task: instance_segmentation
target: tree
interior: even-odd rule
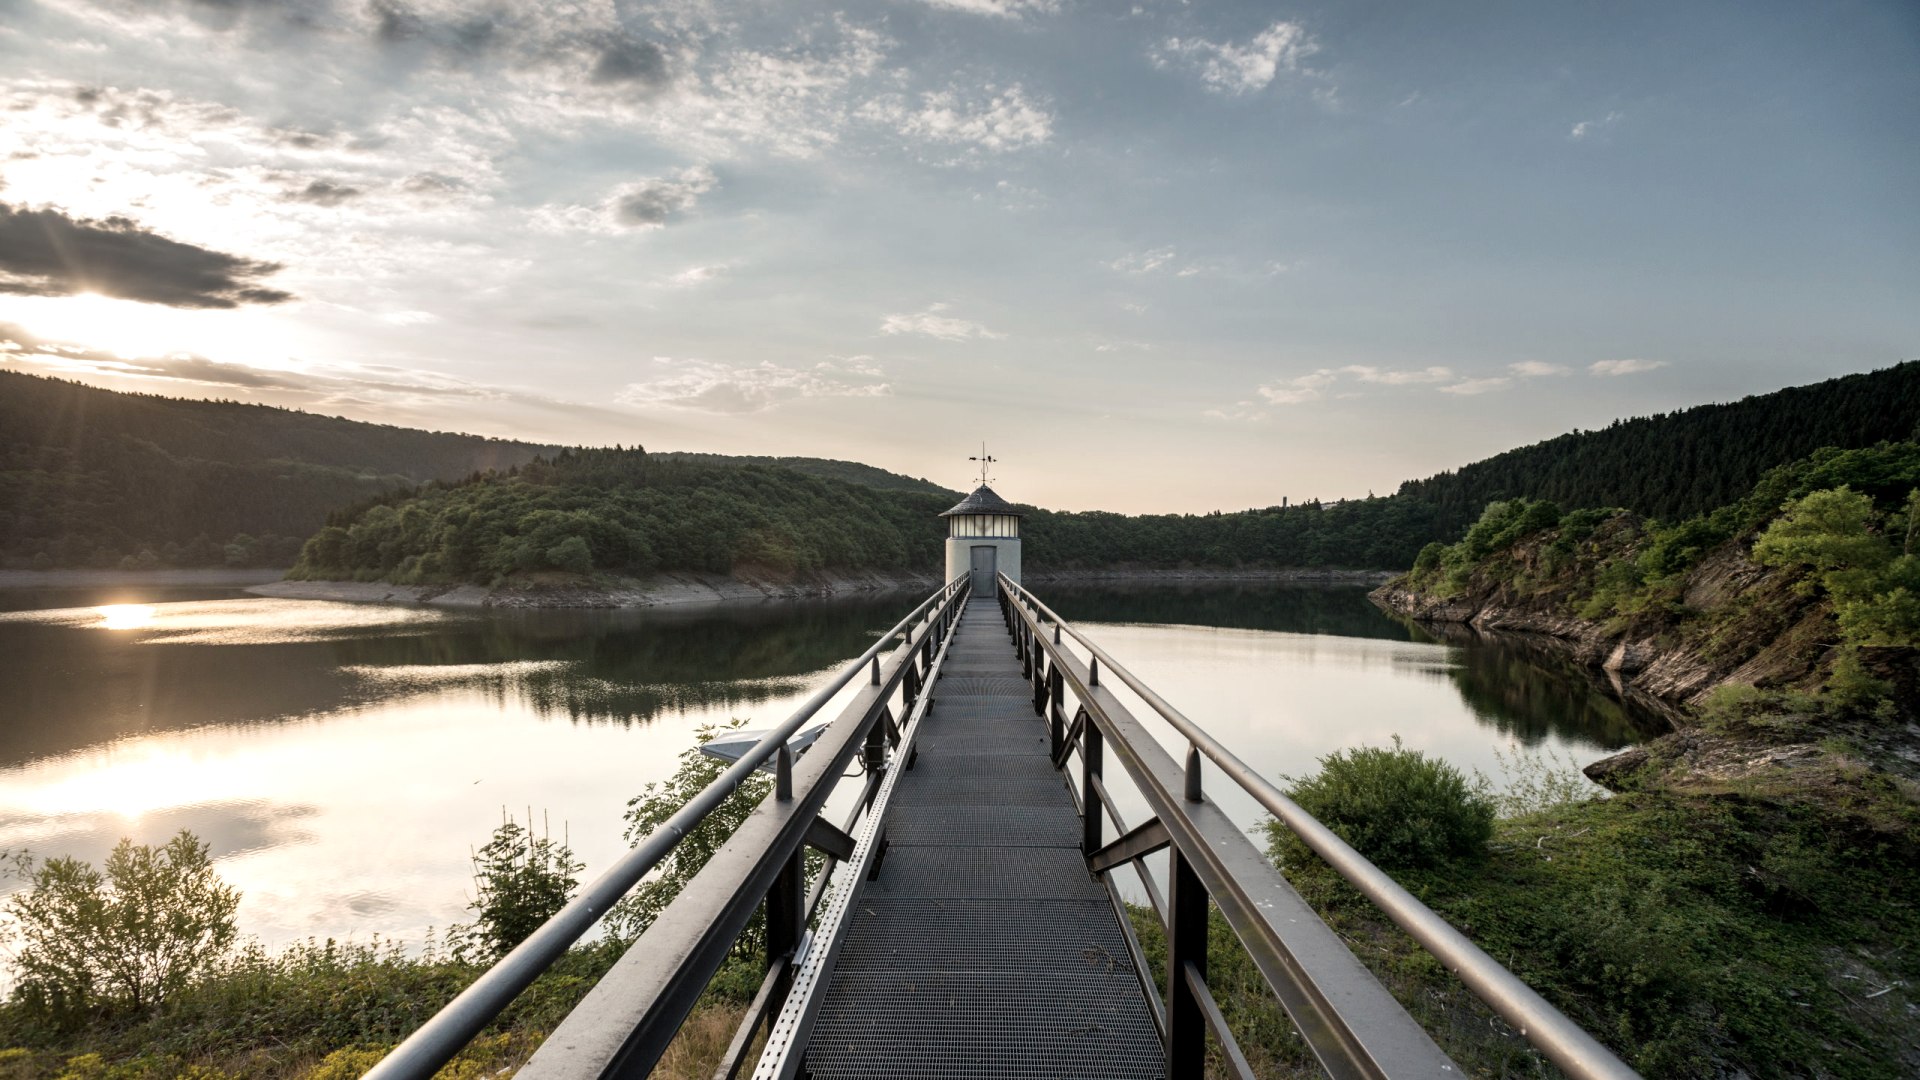
[[[7,906],[21,943],[15,957],[20,999],[56,1015],[71,1015],[103,1007],[148,1008],[187,985],[226,953],[236,938],[235,914],[241,894],[223,882],[210,863],[209,847],[185,830],[159,849],[122,839],[105,861],[104,873],[83,861],[63,856],[26,869],[31,888],[15,896]]]
[[[734,792],[682,838],[649,876],[609,913],[608,923],[614,935],[630,939],[640,936],[739,827],[771,790],[772,777],[757,772],[744,778]],[[628,805],[626,839],[637,846],[732,765],[702,753],[697,745],[683,752],[675,775],[663,783],[650,783]],[[756,913],[735,944],[739,953],[759,950],[764,938],[764,913]],[[695,734],[701,745],[722,733],[740,728],[746,721],[738,717],[725,726],[702,725]],[[810,852],[809,875],[817,863]]]
[[[497,959],[509,953],[570,901],[585,865],[575,860],[566,842],[555,843],[548,834],[535,838],[529,826],[523,827],[503,812],[503,820],[487,844],[472,856],[476,897],[468,907],[478,915],[475,924],[450,928],[456,954],[463,958]]]

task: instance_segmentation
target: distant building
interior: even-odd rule
[[[949,536],[946,547],[946,573],[948,581],[971,571],[975,596],[993,596],[995,573],[1003,573],[1017,583],[1021,578],[1021,546],[1019,528],[1022,513],[984,483],[965,499],[941,515],[949,521]]]

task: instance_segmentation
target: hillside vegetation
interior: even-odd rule
[[[690,455],[654,455],[635,449],[567,451],[513,470],[384,496],[338,512],[306,546],[291,576],[306,579],[384,580],[402,584],[457,582],[498,584],[517,576],[634,577],[660,571],[802,575],[835,570],[925,570],[942,565],[946,525],[938,516],[955,497],[831,480],[769,465],[705,464]],[[1420,530],[1398,519],[1406,506],[1385,498],[1227,514],[1136,516],[1030,510],[1022,530],[1027,562],[1052,568],[1131,566],[1376,566],[1392,562]]]
[[[1667,524],[1621,509],[1562,510],[1545,500],[1496,501],[1457,543],[1424,549],[1410,574],[1374,594],[1388,607],[1418,617],[1543,635],[1642,694],[1666,701],[1676,730],[1585,768],[1616,797],[1552,805],[1504,826],[1490,856],[1401,879],[1649,1075],[1901,1076],[1920,1070],[1920,1030],[1911,1023],[1920,973],[1920,719],[1920,443],[1890,442],[1859,449],[1826,448],[1767,472],[1741,499]],[[1336,883],[1307,870],[1305,892],[1378,949],[1369,960],[1418,995],[1444,992],[1447,980]]]
[[[375,505],[444,505],[446,484],[480,485],[469,497],[486,501],[516,485],[566,487],[570,468],[555,447],[401,429],[232,402],[192,402],[112,392],[0,371],[0,562],[13,566],[284,564],[324,522],[352,530]],[[1458,539],[1490,501],[1547,500],[1562,506],[1614,506],[1667,522],[1701,514],[1740,499],[1768,469],[1826,446],[1857,448],[1912,436],[1920,419],[1920,361],[1807,386],[1575,432],[1404,485],[1393,495],[1206,514],[1127,515],[1032,510],[1023,531],[1027,566],[1054,569],[1209,567],[1403,568],[1427,543]],[[752,491],[771,500],[747,530],[759,539],[681,543],[651,497],[645,528],[628,508],[611,507],[624,530],[645,542],[622,550],[607,531],[581,536],[599,573],[698,568],[726,574],[738,563],[853,569],[938,566],[939,511],[959,493],[860,463],[807,458],[653,454],[654,465],[684,468],[673,484],[701,514]],[[798,481],[742,481],[742,468],[879,490],[890,500],[882,517],[899,534],[883,543],[843,546],[797,520],[780,489]],[[415,539],[397,559],[365,551],[305,564],[364,577],[485,581],[503,571],[464,558],[432,560],[431,542]],[[578,556],[542,561],[566,531],[544,518],[543,547],[517,549],[506,562],[514,571],[577,570]],[[495,535],[518,537],[523,531],[488,504]],[[923,562],[894,564],[895,550],[933,552]],[[538,458],[551,467],[527,477],[511,473]],[[691,497],[693,487],[718,484],[705,504]],[[568,510],[590,514],[593,502],[574,499]]]
[[[1519,498],[1549,500],[1565,507],[1624,507],[1644,516],[1671,521],[1709,512],[1742,499],[1769,469],[1806,456],[1823,447],[1858,448],[1920,436],[1920,361],[1909,361],[1885,369],[1668,413],[1617,421],[1602,430],[1572,432],[1424,479],[1404,482],[1395,496],[1431,508],[1436,540],[1453,540],[1478,518],[1488,503]]]
[[[561,451],[555,446],[374,424],[266,406],[227,401],[194,401],[112,391],[0,369],[0,566],[16,568],[201,566],[208,565],[287,566],[332,512],[392,492],[519,466]],[[707,463],[769,462],[794,471],[882,488],[952,496],[936,485],[857,463],[807,458],[729,459],[716,455],[683,455]]]

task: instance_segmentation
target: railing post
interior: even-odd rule
[[[1064,678],[1056,661],[1048,680],[1048,703],[1047,712],[1051,734],[1050,745],[1050,759],[1057,759],[1064,739],[1064,728],[1065,720],[1063,708],[1064,696]]]
[[[768,968],[791,959],[796,953],[806,924],[805,897],[805,848],[802,844],[781,867],[765,898],[766,918],[766,958]],[[781,801],[793,800],[792,754],[784,743],[777,752],[775,798]],[[793,965],[788,962],[774,989],[773,1000],[776,1008],[785,1000],[793,979]]]
[[[1170,890],[1168,917],[1168,976],[1167,1075],[1170,1080],[1197,1080],[1204,1075],[1207,1024],[1202,1005],[1188,979],[1188,968],[1203,983],[1206,975],[1208,936],[1208,897],[1202,882],[1176,844],[1171,847]]]
[[[1083,855],[1090,856],[1103,846],[1103,804],[1097,793],[1096,784],[1101,775],[1103,754],[1103,737],[1093,717],[1089,715],[1082,722],[1082,769],[1081,784],[1083,807]]]

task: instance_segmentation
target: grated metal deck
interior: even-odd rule
[[[805,1064],[815,1078],[1031,1077],[1154,1078],[1165,1073],[1164,1052],[1107,893],[1084,868],[1079,820],[1065,782],[1048,760],[1046,730],[1036,714],[996,603],[975,598],[960,619],[919,739],[917,762],[899,781],[886,821],[889,844],[878,873],[860,897],[812,1033]]]

